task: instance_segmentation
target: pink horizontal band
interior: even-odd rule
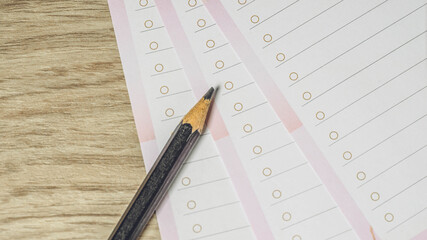
[[[281,92],[278,87],[253,50],[228,13],[219,0],[217,1],[207,1],[204,3],[207,8],[227,38],[230,43],[245,65],[247,69],[253,77],[278,116],[282,121],[289,132],[292,132],[301,126],[302,124],[290,105]]]
[[[239,197],[251,224],[254,232],[258,239],[269,240],[274,238],[263,212],[239,157],[231,140],[223,120],[215,105],[212,110],[208,125],[212,126],[210,129],[233,183],[236,191]],[[200,67],[194,54],[191,50],[191,45],[180,22],[176,12],[170,0],[158,0],[156,3],[166,28],[174,44],[176,50],[182,63],[194,91],[198,97],[201,97],[208,88],[206,81]]]
[[[138,61],[135,50],[124,2],[123,0],[109,0],[108,2],[116,36],[116,37],[125,77],[134,117],[138,135],[140,142],[148,141],[154,139],[154,131],[149,110],[147,101],[144,95],[145,91],[142,82],[139,70]]]
[[[235,187],[235,189],[240,199],[249,221],[258,240],[273,240],[274,238],[273,234],[270,228],[260,204],[247,175],[243,165],[235,149],[235,147],[230,137],[225,137],[216,142],[219,150]]]
[[[302,127],[294,131],[292,135],[300,148],[310,163],[310,164],[316,172],[328,191],[334,199],[342,212],[361,239],[370,239],[381,240],[376,236],[373,238],[374,231],[360,209],[355,202],[331,166],[303,125]]]
[[[427,230],[425,230],[412,239],[413,240],[426,240],[427,238]]]
[[[142,152],[143,152],[146,169],[148,171],[154,163],[159,153],[155,138],[154,132],[147,101],[145,97],[145,92],[139,69],[136,53],[132,39],[131,32],[124,2],[124,0],[109,0],[108,2],[113,23],[116,34],[117,43],[120,50],[121,59],[134,116],[136,126],[141,145]],[[168,196],[166,196],[160,207],[156,212],[162,239],[167,240],[179,240],[175,220],[170,201]]]
[[[243,62],[270,103],[282,122],[293,136],[301,149],[337,203],[341,210],[355,230],[362,239],[372,239],[371,227],[367,220],[346,189],[324,156],[302,124],[295,112],[279,89],[270,75],[246,39],[220,1],[206,1],[205,5]]]
[[[157,0],[156,4],[165,26],[173,43],[174,43],[175,49],[183,66],[185,72],[188,78],[192,88],[197,98],[201,98],[210,87],[208,86],[204,76],[193,52],[190,44],[171,1],[167,0]],[[214,139],[217,140],[225,137],[229,135],[224,122],[215,105],[214,106],[211,111],[208,124],[209,129]]]

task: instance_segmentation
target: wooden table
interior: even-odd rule
[[[145,175],[141,154],[110,16],[106,0],[85,1],[81,0],[32,1],[2,0],[0,4],[0,217],[0,239],[107,239]],[[143,235],[143,239],[160,239],[156,221],[152,220]]]

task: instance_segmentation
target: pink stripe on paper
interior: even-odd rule
[[[303,125],[292,108],[287,101],[262,63],[259,59],[246,39],[219,0],[212,0],[204,3],[215,20],[247,68],[281,120],[288,130],[293,136],[301,149],[327,188],[330,193],[361,239],[373,239],[369,223],[344,186]],[[380,240],[376,235],[376,240]]]
[[[257,238],[261,240],[274,239],[273,233],[271,231],[257,197],[255,193],[241,161],[235,149],[235,147],[230,137],[228,136],[217,141],[216,142],[218,148],[231,177],[237,193],[240,199],[246,214]]]
[[[239,157],[235,150],[235,147],[230,138],[223,120],[219,112],[215,107],[212,111],[209,121],[209,125],[212,125],[211,131],[224,162],[246,213],[255,234],[258,239],[266,240],[275,239],[263,212]],[[192,47],[186,35],[175,10],[172,4],[171,0],[157,0],[156,4],[163,20],[165,26],[173,43],[191,84],[193,89],[198,97],[202,96],[208,87],[204,76],[193,52],[191,51]]]
[[[240,31],[219,0],[211,0],[203,2],[231,44],[234,49],[246,66],[248,70],[253,77],[278,116],[282,121],[289,132],[292,132],[300,127],[302,124],[301,122],[275,83],[272,78],[248,43],[243,35]]]
[[[426,240],[427,238],[427,230],[425,230],[412,239],[413,240]]]
[[[154,139],[154,132],[147,101],[143,94],[145,92],[141,81],[138,63],[135,51],[130,28],[125,7],[123,0],[108,0],[111,15],[113,22],[117,42],[121,58],[128,91],[130,99],[136,126],[140,142],[142,142]]]
[[[126,81],[135,121],[136,126],[142,150],[145,156],[144,158],[147,172],[154,163],[159,152],[155,140],[154,131],[146,98],[143,94],[145,93],[139,70],[130,28],[125,7],[124,0],[108,0],[111,15],[116,35],[117,44],[119,49]],[[178,240],[178,235],[175,220],[169,198],[167,196],[156,212],[162,239],[167,240]]]
[[[169,0],[156,0],[156,5],[171,39],[175,47],[177,53],[194,92],[197,98],[201,98],[209,88],[199,65],[195,57],[190,44],[185,34],[171,1]],[[215,141],[229,135],[222,118],[215,105],[211,110],[208,126]]]
[[[292,135],[294,139],[307,158],[311,165],[318,175],[329,192],[333,197],[340,209],[348,220],[361,239],[373,239],[380,240],[377,236],[373,237],[373,232],[370,225],[358,206],[356,204],[347,190],[336,174],[323,154],[307,131],[304,126],[303,126],[293,132]]]

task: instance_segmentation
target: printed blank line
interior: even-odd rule
[[[167,121],[179,118],[181,118],[185,115],[178,115],[180,116],[171,117],[166,119],[160,120],[163,121]]]
[[[331,208],[316,214],[309,217],[301,220],[295,223],[285,227],[281,228],[281,230],[284,230],[294,226],[301,223],[318,216],[330,211],[337,208],[337,206]]]
[[[322,96],[331,90],[345,82],[373,65],[383,59],[396,51],[407,44],[419,37],[425,33],[426,33],[426,30],[424,30],[424,31],[417,35],[401,45],[384,55],[373,62],[364,67],[351,75],[343,80],[334,85],[320,94],[313,98],[309,101],[302,105],[303,107],[320,97]],[[326,65],[322,65],[321,67],[325,66]]]
[[[289,85],[289,88],[293,86],[304,79],[308,77],[325,66],[336,60],[342,56],[353,50],[376,36],[394,25],[409,16],[416,11],[424,6],[425,4],[422,6],[417,8],[404,16],[385,27],[378,31],[374,33],[374,34],[363,40],[357,44],[348,49],[337,56],[323,65],[319,67],[293,83]],[[380,4],[381,6],[384,2]],[[295,54],[292,58],[296,56]],[[291,58],[287,60],[288,62]],[[282,63],[283,65],[286,61]]]
[[[409,68],[390,79],[384,83],[372,90],[356,100],[352,102],[346,106],[342,108],[322,121],[315,125],[316,126],[320,125],[321,124],[329,119],[333,117],[341,112],[359,101],[377,90],[391,82],[407,72],[426,60],[427,60],[427,58],[425,58]]]
[[[342,235],[348,232],[352,231],[352,229],[347,229],[349,230],[346,230],[342,232],[327,238],[324,240],[330,240],[334,238]]]
[[[241,138],[245,138],[246,137],[262,131],[267,129],[273,126],[277,125],[281,123],[281,121],[274,123],[262,128],[247,134],[241,137]]]
[[[146,55],[154,53],[163,51],[171,49],[173,49],[173,47],[169,47],[167,48],[161,49],[149,52],[146,53]]]
[[[263,23],[268,20],[280,13],[282,12],[296,3],[300,1],[301,0],[296,0],[278,11],[270,16],[266,18],[262,21],[251,27],[250,29],[252,29]]]
[[[222,47],[227,45],[229,43],[225,43],[225,44],[220,45],[214,48],[208,50],[202,53],[207,53],[215,50]]]
[[[372,35],[366,39],[360,42],[349,49],[340,54],[336,57],[329,61],[324,64],[306,75],[290,85],[290,87],[303,80],[327,65],[356,48],[385,30],[392,26],[396,23],[405,18],[414,12],[420,8],[418,8],[401,18],[384,28]]]
[[[195,211],[184,214],[184,216],[193,214],[202,212],[215,209],[223,207],[228,206],[239,203],[239,201],[235,201],[235,202],[228,203],[212,207],[208,208]]]
[[[424,145],[424,146],[420,148],[414,152],[405,157],[391,166],[384,170],[378,174],[374,176],[362,184],[357,187],[358,188],[359,188],[365,185],[376,178],[383,174],[397,165],[408,159],[412,156],[426,147],[427,147],[427,145]]]
[[[296,54],[277,65],[275,68],[277,68],[294,58],[296,57],[307,50],[316,45],[327,38],[344,28],[346,27],[355,21],[359,19],[370,12],[378,7],[388,1],[388,0],[385,1],[379,4],[362,14],[340,27],[314,43],[310,45]],[[294,84],[290,85],[291,86]]]
[[[195,33],[197,33],[201,31],[211,27],[217,24],[214,24],[216,23],[212,24],[203,28],[196,30]]]
[[[215,72],[212,73],[215,74],[216,74],[223,71],[227,70],[240,64],[242,63],[240,62],[235,64],[234,64],[230,66],[224,68]]]
[[[213,183],[229,179],[228,177],[219,179],[211,181],[210,181],[203,183],[193,185],[183,188],[178,189],[178,191],[180,191],[188,189],[197,187]]]
[[[153,6],[149,6],[137,9],[134,11],[138,11],[151,8],[155,7],[155,5],[151,5]]]
[[[343,165],[343,167],[353,162],[361,157],[378,146],[395,136],[406,129],[414,124],[425,117],[427,114],[426,114],[421,117],[417,119],[413,122],[399,130],[383,140],[376,144],[372,147],[368,149],[364,152],[359,155]]]
[[[413,215],[408,218],[402,222],[398,224],[394,227],[387,231],[387,233],[388,233],[399,227],[403,224],[415,217],[427,209],[427,207],[425,207],[425,208]]]
[[[263,49],[271,45],[289,34],[306,24],[312,20],[316,18],[334,7],[340,3],[344,1],[345,0],[341,0],[339,1],[321,12],[309,19],[304,22],[286,33],[282,35],[268,44],[263,47]]]
[[[173,72],[182,70],[182,68],[178,68],[178,69],[171,70],[163,72],[162,72],[155,74],[151,75],[152,77],[161,75]]]
[[[302,163],[298,165],[283,171],[269,177],[261,180],[260,182],[263,182],[275,177],[276,177],[282,174],[289,172],[298,168],[307,164],[307,162],[303,162],[305,163]]]
[[[268,154],[276,151],[280,149],[295,143],[295,142],[292,141],[292,142],[286,144],[271,150],[261,154],[255,157],[251,158],[251,160],[253,160],[264,156]]]
[[[216,156],[212,156],[208,157],[195,160],[189,161],[187,161],[183,164],[189,164],[201,161],[208,160],[219,157],[219,155],[214,155]]]
[[[190,92],[193,90],[189,89],[191,90],[187,90],[179,92],[173,93],[166,95],[157,97],[157,99],[164,98],[180,94]]]
[[[310,187],[310,188],[295,194],[288,197],[272,204],[270,205],[272,206],[276,205],[285,201],[293,198],[308,192],[317,188],[323,185],[321,184],[315,186],[314,187]]]
[[[159,29],[164,28],[164,26],[159,26],[161,27],[157,27],[145,30],[140,31],[140,33],[148,32],[151,31]]]
[[[185,12],[189,12],[193,10],[197,9],[203,6],[205,6],[201,4],[201,5],[194,7],[192,7],[192,8],[185,11]]]
[[[250,85],[254,83],[255,82],[250,82],[250,83],[243,85],[237,88],[235,88],[222,94],[223,96],[235,91],[236,91]]]
[[[236,116],[243,113],[251,110],[267,103],[269,102],[264,102],[259,104],[249,108],[241,111],[237,113],[232,115],[232,117]]]
[[[254,0],[252,1],[251,1],[243,6],[237,9],[236,11],[240,11],[242,9],[246,7],[256,1]]]
[[[424,176],[424,177],[412,184],[407,187],[394,195],[380,204],[373,208],[372,211],[376,210],[378,208],[391,200],[397,196],[401,194],[407,190],[414,186],[425,179],[426,179],[427,176]]]
[[[241,227],[228,230],[223,231],[216,233],[211,234],[196,238],[192,238],[191,240],[196,240],[205,238],[218,235],[221,234],[230,232],[246,228],[251,227],[249,225]]]
[[[338,139],[334,142],[328,145],[331,146],[350,135],[356,131],[360,129],[369,123],[381,116],[389,111],[407,100],[412,97],[426,88],[427,88],[427,86],[426,86],[422,88],[413,93],[408,96],[390,107],[377,115],[361,125],[353,130],[344,135],[340,138]]]

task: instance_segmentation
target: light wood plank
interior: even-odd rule
[[[81,0],[30,1],[2,0],[0,4],[0,217],[0,239],[106,239],[110,233],[145,176],[145,172],[110,16],[106,0],[85,1]],[[160,239],[156,221],[152,220],[143,235],[143,239]]]

